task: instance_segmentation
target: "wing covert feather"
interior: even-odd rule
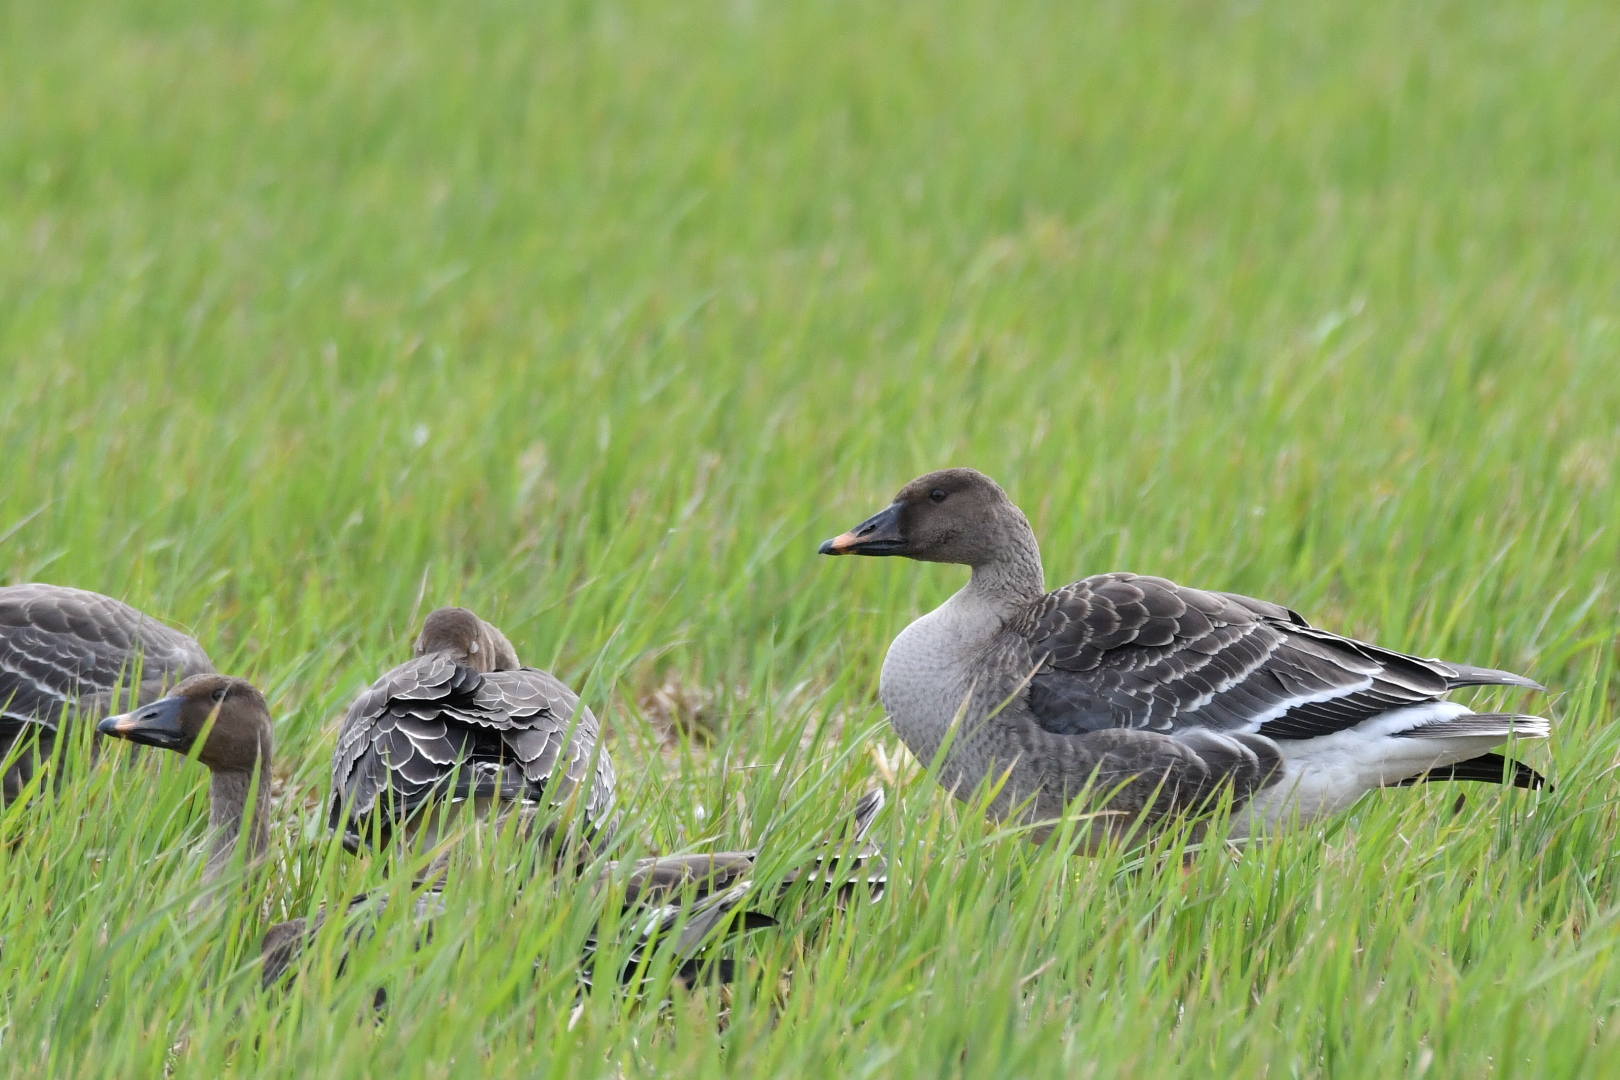
[[[1086,578],[1044,596],[1008,629],[1027,645],[1032,675],[1025,698],[1037,723],[1048,732],[1066,736],[1124,727],[1184,737],[1193,730],[1262,735],[1275,739],[1304,739],[1344,730],[1382,712],[1441,699],[1453,686],[1468,684],[1482,672],[1525,686],[1521,677],[1408,656],[1316,629],[1290,609],[1239,595],[1186,588],[1162,578],[1116,573]]]
[[[398,665],[356,698],[345,717],[334,753],[329,825],[346,830],[346,843],[359,844],[358,822],[381,810],[385,832],[437,797],[556,804],[564,801],[584,777],[584,763],[597,751],[599,732],[595,718],[566,686],[546,672],[531,667],[480,673],[441,654],[430,654]],[[612,807],[612,768],[602,747],[597,773],[607,778],[605,799],[594,789],[584,800],[587,821],[593,829],[603,827]],[[567,747],[570,768],[555,767]]]

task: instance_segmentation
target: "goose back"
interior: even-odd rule
[[[78,712],[97,714],[154,700],[179,680],[215,670],[197,640],[116,599],[90,591],[55,585],[32,583],[0,588],[0,760],[9,755],[17,741],[32,731],[40,735],[39,757],[48,756],[62,717]],[[32,775],[32,762],[19,759],[4,775],[5,800],[13,798]]]
[[[344,832],[344,845],[356,851],[375,820],[380,841],[435,800],[556,807],[583,787],[580,805],[588,829],[597,835],[612,827],[615,774],[595,716],[568,687],[546,672],[533,668],[480,672],[441,653],[429,653],[393,668],[356,699],[345,717],[334,754],[329,825]]]

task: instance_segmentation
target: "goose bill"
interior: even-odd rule
[[[873,556],[901,555],[905,553],[909,546],[900,528],[902,505],[896,503],[863,522],[854,529],[824,542],[819,549],[819,553],[825,555],[855,554]]]
[[[185,750],[187,743],[180,721],[180,715],[186,699],[178,697],[168,697],[132,712],[106,717],[97,724],[98,733],[123,739],[134,743],[172,750]]]

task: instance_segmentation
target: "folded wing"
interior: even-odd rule
[[[1085,579],[1045,596],[1016,629],[1028,642],[1032,664],[1027,699],[1039,726],[1055,734],[1078,734],[1112,728],[1134,729],[1178,736],[1193,730],[1258,735],[1277,740],[1310,739],[1351,728],[1378,714],[1441,700],[1448,691],[1466,685],[1540,686],[1515,674],[1409,656],[1319,630],[1288,609],[1242,596],[1186,588],[1160,578],[1108,573]]]
[[[29,584],[0,588],[0,726],[33,723],[54,729],[65,707],[76,706],[90,698],[111,698],[114,689],[140,683],[174,683],[187,676],[214,671],[207,655],[194,639],[115,599],[83,590],[40,584]]]
[[[584,785],[581,805],[587,824],[597,830],[608,825],[613,809],[613,768],[605,749],[598,747],[600,732],[596,718],[567,687],[546,672],[531,668],[481,673],[438,654],[428,654],[390,670],[353,703],[343,723],[334,755],[329,824],[344,831],[346,847],[356,848],[373,822],[381,840],[432,801],[443,799],[542,806],[561,804]]]

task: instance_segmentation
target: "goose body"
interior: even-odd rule
[[[463,608],[445,608],[428,615],[413,659],[388,671],[354,701],[345,717],[333,757],[329,825],[343,832],[345,846],[354,851],[373,837],[385,841],[396,828],[436,830],[446,815],[429,809],[442,801],[486,815],[518,810],[538,816],[577,798],[587,840],[608,838],[615,824],[615,773],[596,718],[571,689],[545,671],[521,666],[513,649],[497,629]],[[435,835],[419,837],[430,845]]]
[[[37,746],[6,769],[3,779],[4,801],[10,802],[32,776],[35,757],[42,760],[50,756],[63,718],[83,713],[93,716],[157,699],[171,686],[189,676],[215,670],[199,642],[127,604],[102,594],[63,586],[33,583],[0,588],[0,761],[4,760],[18,743],[33,734]]]
[[[702,971],[696,955],[714,941],[716,931],[731,921],[739,933],[776,924],[768,915],[741,907],[759,896],[753,877],[760,849],[743,851],[645,858],[634,863],[626,880],[625,902],[639,913],[621,982],[630,978],[652,944],[675,937],[672,945],[681,963],[679,975],[689,982]],[[846,823],[822,843],[822,851],[784,876],[777,891],[778,899],[799,880],[818,882],[845,901],[859,891],[878,899],[887,885],[887,865],[880,848],[867,838],[886,800],[882,788],[876,788],[860,797]],[[586,983],[591,980],[598,943],[594,933],[587,943],[587,961],[583,972]],[[609,863],[597,881],[602,888],[617,874],[619,864]],[[731,979],[729,964],[722,960],[718,975],[723,982]]]
[[[1108,828],[1207,807],[1216,795],[1231,792],[1236,835],[1275,830],[1341,811],[1371,789],[1430,779],[1471,779],[1539,787],[1541,776],[1490,751],[1510,738],[1546,738],[1549,721],[1515,714],[1477,714],[1445,697],[1453,689],[1476,684],[1542,688],[1513,673],[1410,656],[1320,630],[1289,609],[1249,597],[1183,587],[1162,578],[1124,573],[1095,575],[1048,593],[1035,538],[1024,516],[992,480],[972,470],[952,469],[926,475],[903,489],[891,507],[822,547],[823,553],[890,555],[967,564],[973,571],[969,585],[898,634],[883,663],[879,695],[900,738],[926,763],[947,747],[940,779],[964,799],[982,782],[1005,780],[990,810],[1000,816],[1024,806],[1035,821],[1053,822],[1083,790],[1106,798]]]

